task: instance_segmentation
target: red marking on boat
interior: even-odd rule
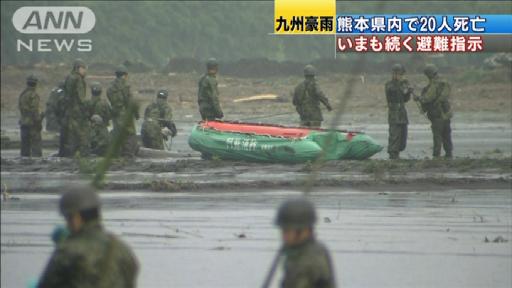
[[[200,123],[201,127],[206,128],[214,129],[220,131],[240,133],[245,133],[261,135],[265,135],[277,137],[294,138],[302,138],[308,136],[311,130],[306,128],[293,128],[283,127],[268,125],[264,125],[245,123],[235,123],[215,121],[205,121]]]
[[[346,136],[347,141],[351,141],[352,139],[355,135],[353,132],[348,132]]]

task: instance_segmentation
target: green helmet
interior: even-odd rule
[[[392,72],[400,74],[404,74],[406,71],[404,67],[399,63],[397,63],[392,66]]]
[[[82,59],[78,58],[76,59],[75,60],[73,65],[73,69],[76,70],[81,67],[86,68],[86,64],[85,63]]]
[[[218,61],[214,58],[209,58],[206,64],[208,70],[209,69],[218,67]]]
[[[166,89],[163,89],[159,90],[157,94],[157,98],[166,99],[168,98],[168,91]]]
[[[128,74],[128,70],[127,69],[124,65],[121,65],[116,68],[115,73],[117,76],[118,74],[121,75]]]
[[[103,124],[103,120],[101,116],[97,114],[93,114],[95,115],[92,115],[91,120],[94,124],[98,125],[102,125]]]
[[[95,82],[91,83],[91,92],[93,96],[97,96],[101,94],[102,92],[102,88],[100,83],[98,82]]]
[[[315,209],[311,202],[304,198],[300,198],[296,199],[288,200],[282,204],[278,210],[277,216],[275,222],[279,227],[284,228],[288,228],[297,229],[310,227],[315,224],[317,219]]]
[[[63,194],[60,200],[59,207],[60,211],[62,215],[68,215],[72,213],[79,212],[100,207],[100,203],[99,198],[92,186],[84,184],[76,184],[71,187],[67,187],[68,191]]]
[[[304,76],[315,76],[316,74],[316,70],[314,66],[312,65],[306,65],[304,69]]]
[[[26,79],[26,81],[27,85],[31,86],[35,86],[38,82],[39,81],[37,77],[37,76],[33,75],[35,74],[30,74]]]
[[[437,67],[433,64],[427,64],[424,69],[424,71],[423,71],[426,76],[431,77],[437,75],[438,71]]]

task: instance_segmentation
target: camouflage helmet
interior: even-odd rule
[[[283,203],[278,210],[277,216],[275,222],[279,227],[284,228],[289,228],[296,229],[305,228],[313,226],[316,222],[317,218],[314,206],[311,202],[304,198],[298,198],[296,199],[288,200]]]
[[[121,75],[128,74],[128,70],[127,69],[124,65],[121,65],[116,68],[115,72],[116,76],[117,74]]]
[[[26,79],[26,83],[30,86],[34,86],[39,80],[36,75],[32,74],[30,74]]]
[[[404,74],[406,71],[402,64],[398,63],[397,63],[392,66],[392,71],[393,73]]]
[[[168,90],[164,89],[160,89],[162,90],[159,90],[157,94],[157,98],[163,99],[167,99],[168,97]]]
[[[91,185],[84,184],[75,184],[71,187],[67,187],[67,191],[62,195],[59,203],[59,207],[61,214],[65,216],[73,213],[96,208],[100,208],[100,203],[99,198],[96,192]]]
[[[75,60],[73,64],[73,69],[76,70],[81,67],[86,68],[86,64],[85,63],[82,59],[79,58],[75,59]]]
[[[98,125],[102,125],[103,124],[103,120],[101,116],[97,114],[93,114],[95,115],[92,115],[91,120],[94,124]]]
[[[437,67],[433,64],[427,64],[424,69],[424,74],[429,77],[434,76],[438,73],[438,71]]]
[[[102,90],[101,84],[98,82],[94,82],[92,83],[91,84],[91,92],[93,96],[97,96],[101,94]]]
[[[306,65],[304,69],[304,76],[315,76],[316,74],[316,70],[314,66],[312,65]]]
[[[217,59],[213,58],[209,58],[207,61],[206,65],[207,69],[215,68],[218,67],[218,63]]]

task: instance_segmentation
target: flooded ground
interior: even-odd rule
[[[345,189],[330,189],[314,192],[311,197],[319,209],[318,237],[327,244],[333,255],[337,280],[341,287],[512,287],[512,196],[510,189],[486,190],[480,189],[441,191],[361,191]],[[279,243],[279,235],[272,223],[276,207],[284,198],[299,195],[298,191],[288,190],[221,193],[194,193],[102,192],[105,225],[129,243],[134,249],[141,263],[139,287],[258,287],[262,282]],[[49,235],[54,226],[62,222],[56,211],[58,195],[17,193],[17,200],[2,202],[1,221],[1,287],[24,287],[39,276],[53,248]]]

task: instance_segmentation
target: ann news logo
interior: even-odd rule
[[[55,6],[35,6],[33,7],[22,7],[16,10],[12,18],[13,25],[17,31],[23,34],[35,35],[36,34],[44,35],[67,34],[86,34],[94,28],[96,20],[94,12],[90,8],[75,6],[71,7]],[[70,37],[61,37],[55,38],[50,37],[41,38],[17,39],[16,44],[18,52],[26,51],[31,52],[47,52],[60,51],[69,52],[73,51],[84,52],[88,52],[92,51],[92,40],[90,39],[68,36]]]

